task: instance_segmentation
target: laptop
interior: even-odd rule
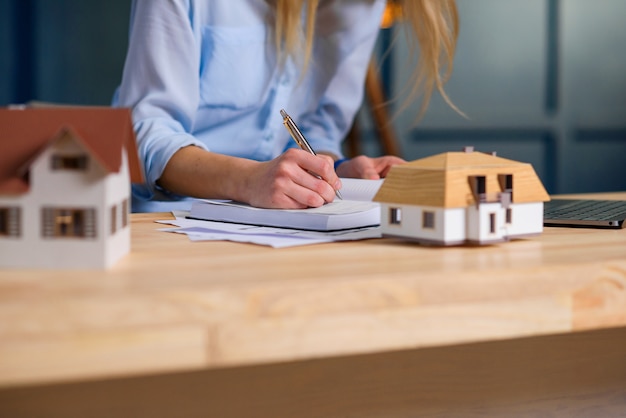
[[[574,199],[555,199],[544,203],[544,226],[581,227],[618,229],[626,227],[625,221],[626,217],[626,201],[614,200]]]

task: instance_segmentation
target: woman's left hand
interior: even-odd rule
[[[392,166],[407,162],[403,159],[395,156],[385,156],[373,158],[361,155],[347,160],[343,162],[337,167],[336,172],[339,177],[349,178],[378,179],[386,177],[387,174]]]

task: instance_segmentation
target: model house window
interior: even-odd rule
[[[511,174],[500,174],[499,176],[498,174],[498,179],[502,192],[507,193],[511,194],[510,195],[511,200],[512,200],[513,190],[513,175]]]
[[[5,208],[0,208],[0,236],[4,236],[8,235],[8,229],[9,231],[8,222],[9,224],[8,213],[9,209]]]
[[[390,208],[390,214],[389,212],[390,218],[390,224],[399,225],[401,224],[402,220],[402,212],[401,208]]]
[[[486,180],[486,176],[469,176],[468,178],[472,192],[476,202],[485,202],[487,199]]]
[[[122,210],[121,214],[122,220],[122,228],[124,228],[129,225],[128,224],[128,211],[129,213],[128,199],[124,199],[122,203]]]
[[[430,211],[423,211],[422,216],[422,227],[425,229],[434,229],[435,227],[435,213]]]
[[[52,170],[86,170],[88,163],[88,156],[83,154],[79,155],[61,155],[57,154],[52,156]]]
[[[490,213],[489,216],[489,227],[491,235],[496,233],[496,214],[494,213]]]
[[[17,207],[0,207],[0,237],[19,237],[21,234],[20,224],[21,226],[20,218],[21,210]]]
[[[110,214],[111,220],[110,218],[111,226],[111,235],[115,234],[117,230],[117,205],[113,205],[110,210]]]
[[[119,205],[115,205],[111,207],[110,211],[111,225],[111,235],[115,234],[118,230],[122,229],[128,226],[128,210],[129,208],[128,203],[128,199],[124,199]],[[119,217],[119,222],[117,221]]]
[[[506,224],[512,224],[512,210],[511,208],[507,208],[505,214],[505,218]]]
[[[96,238],[96,213],[95,209],[44,208],[42,211],[42,235],[46,238]]]

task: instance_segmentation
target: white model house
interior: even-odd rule
[[[423,243],[436,245],[487,244],[525,236],[540,234],[543,229],[543,202],[548,201],[549,196],[531,165],[479,152],[469,148],[462,152],[450,152],[436,155],[393,167],[374,198],[381,206],[381,226],[383,235],[412,239]]]
[[[108,268],[130,251],[129,202],[131,180],[141,181],[134,135],[129,110],[104,107],[38,107],[32,108],[0,109],[0,268]]]

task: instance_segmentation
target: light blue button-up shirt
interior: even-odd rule
[[[315,150],[341,155],[341,143],[362,101],[364,77],[376,38],[385,0],[321,0],[316,23],[316,38],[310,66],[303,76],[294,61],[288,60],[281,68],[276,53],[271,22],[273,11],[266,0],[132,0],[129,46],[122,81],[114,99],[115,106],[131,107],[141,162],[147,183],[133,186],[133,211],[155,210],[144,202],[151,200],[173,200],[181,198],[159,189],[156,184],[171,156],[182,147],[194,145],[214,152],[262,161],[274,158],[295,144],[284,127],[279,111],[284,108],[297,123]]]

